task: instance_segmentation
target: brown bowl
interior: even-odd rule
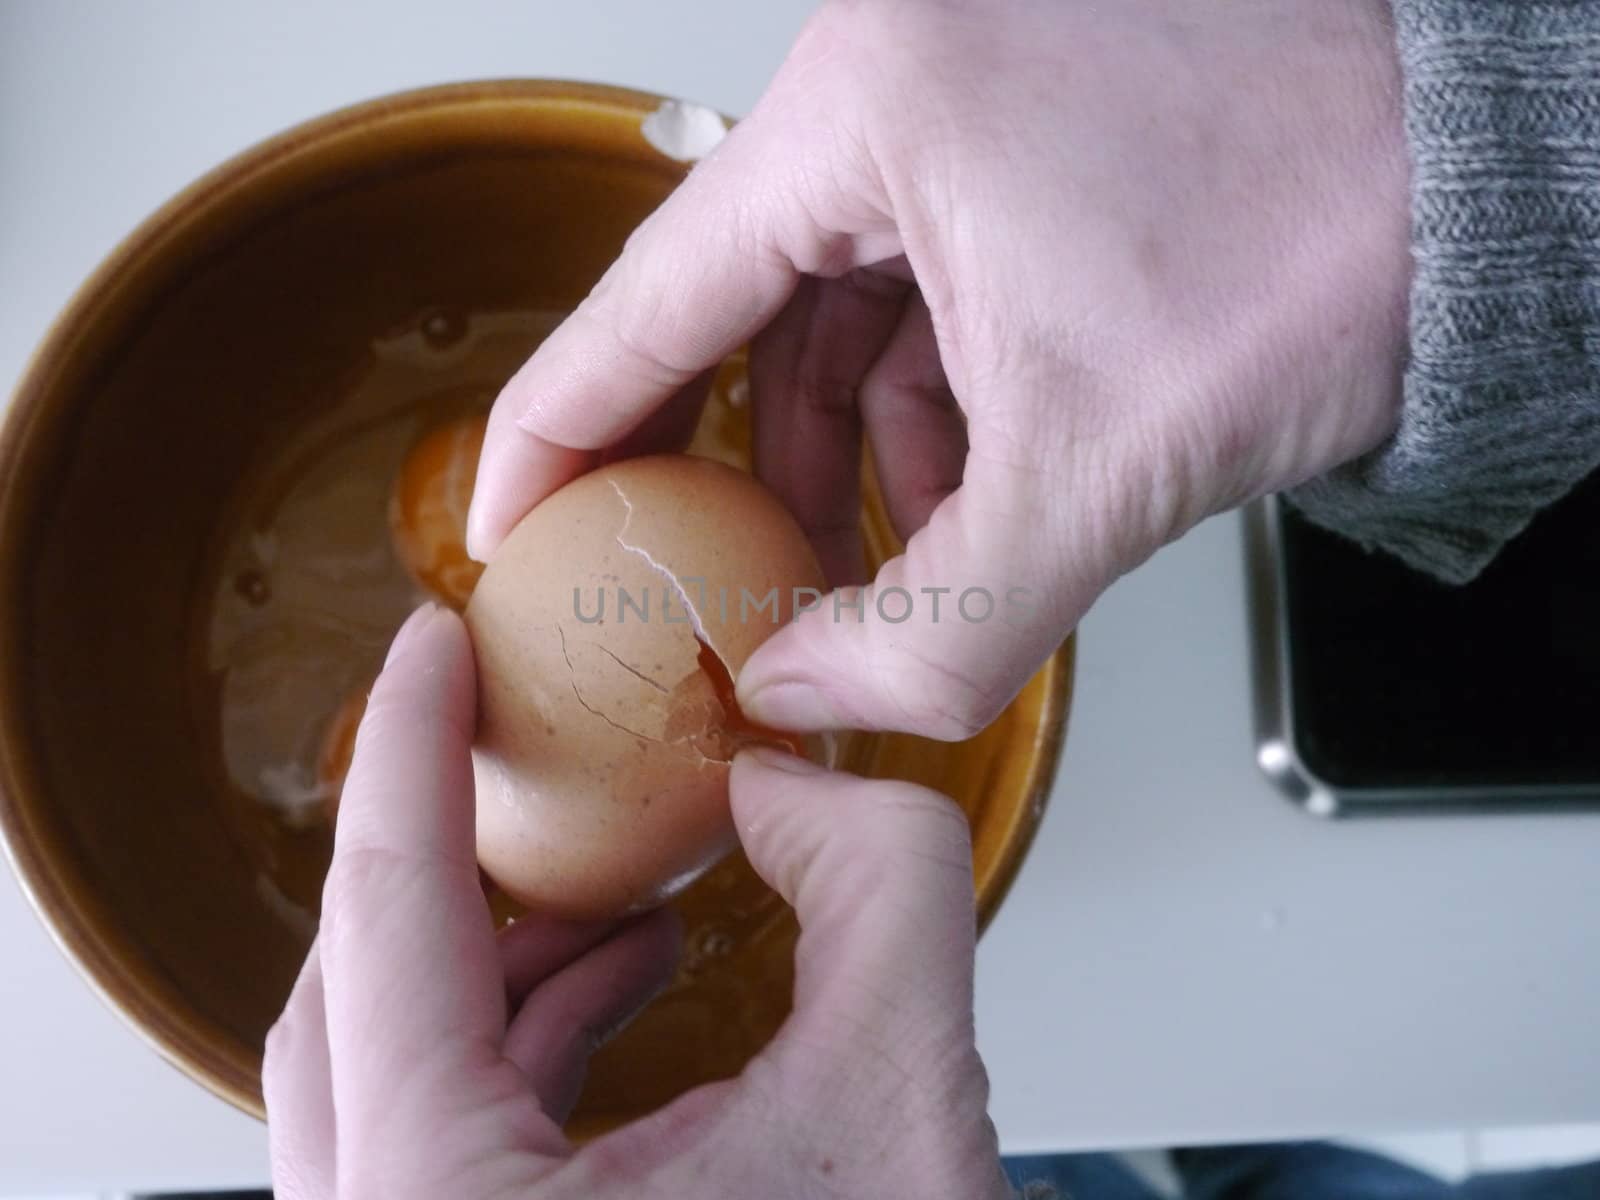
[[[0,435],[0,826],[15,868],[39,913],[94,988],[164,1055],[234,1105],[260,1115],[261,1045],[307,948],[328,844],[326,829],[287,829],[243,802],[220,767],[218,691],[201,648],[225,532],[265,451],[308,423],[337,417],[350,380],[370,375],[374,340],[417,328],[428,314],[567,310],[589,289],[635,226],[682,178],[684,167],[652,150],[639,129],[659,97],[571,83],[504,82],[433,88],[363,104],[300,126],[239,156],[183,192],[143,224],[82,287],[32,360]],[[679,981],[598,1057],[572,1130],[588,1134],[656,1106],[695,1084],[736,1073],[788,1011],[793,918],[737,858],[721,866],[681,899],[689,942]],[[1071,675],[1070,643],[1053,658],[993,727],[961,745],[885,736],[858,744],[851,760],[865,772],[918,779],[955,796],[972,817],[980,916],[991,917],[1025,854],[1046,800],[1065,726]],[[746,417],[723,397],[708,410],[701,439],[738,459]],[[894,549],[877,501],[863,515],[878,558]],[[378,617],[385,634],[400,611]]]

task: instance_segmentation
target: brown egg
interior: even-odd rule
[[[465,553],[465,526],[487,419],[482,413],[464,415],[428,430],[409,452],[394,483],[389,506],[390,530],[398,559],[421,586],[452,607],[463,609],[484,568]]]
[[[618,462],[581,477],[538,505],[497,551],[465,612],[478,663],[480,704],[475,751],[478,855],[483,868],[509,895],[535,909],[571,917],[610,917],[657,905],[723,856],[735,843],[727,796],[728,765],[737,748],[754,740],[797,748],[797,740],[749,724],[734,705],[732,682],[755,649],[793,616],[794,607],[825,590],[822,574],[803,532],[779,502],[748,474],[714,461],[686,456],[659,456]]]

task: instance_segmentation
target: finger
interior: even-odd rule
[[[498,399],[491,411],[478,464],[472,499],[469,505],[465,541],[468,554],[473,560],[486,563],[507,533],[543,498],[593,467],[598,462],[598,451],[562,446],[515,427],[518,414]]]
[[[964,814],[947,798],[922,787],[895,781],[870,781],[831,771],[779,751],[759,750],[739,754],[731,776],[732,809],[741,842],[755,870],[794,908],[802,931],[796,953],[795,1011],[780,1036],[779,1053],[800,1057],[797,1079],[856,1079],[862,1060],[882,1069],[890,1088],[912,1092],[942,1069],[936,1049],[970,1047],[975,923],[969,830]]]
[[[482,561],[532,505],[584,469],[584,454],[617,441],[695,376],[711,368],[768,323],[788,300],[802,273],[841,275],[870,251],[874,261],[894,249],[884,240],[886,206],[866,164],[836,160],[825,191],[799,178],[809,169],[796,143],[799,132],[756,114],[740,125],[630,237],[621,256],[590,294],[504,387],[493,408],[468,523],[468,551]]]
[[[507,428],[511,413],[498,404],[491,413],[479,461],[477,479],[482,480],[486,455],[497,457],[490,471],[505,484],[486,496],[478,519],[508,530],[552,489],[604,462],[646,454],[682,452],[692,438],[709,391],[711,373],[707,372],[691,381],[615,445],[602,450],[576,450],[555,445]],[[485,561],[494,547],[475,548],[471,536],[472,512],[479,511],[479,483],[474,483],[474,498],[469,509],[468,550],[477,561]],[[540,481],[553,480],[548,488]]]
[[[670,981],[678,960],[682,932],[675,914],[667,908],[631,922],[536,987],[513,1018],[505,1040],[505,1055],[525,1073],[546,1114],[559,1123],[565,1120],[579,1096],[591,1054],[622,1027]]]
[[[897,535],[904,541],[927,523],[935,507],[960,486],[967,450],[966,423],[947,381],[941,362],[930,313],[919,292],[911,293],[892,337],[860,385],[861,410],[887,512]]]
[[[948,740],[970,737],[994,718],[1058,644],[1112,575],[1086,555],[1075,556],[1060,545],[1058,507],[1074,500],[1073,491],[1043,478],[1019,481],[969,452],[962,487],[939,503],[899,556],[884,563],[866,593],[837,593],[777,632],[751,656],[736,679],[738,704],[748,716],[771,727],[805,731],[839,728],[900,730]]]
[[[609,936],[616,928],[615,922],[578,922],[532,914],[517,919],[500,931],[497,936],[507,996],[513,1010],[540,983],[563,968]]]
[[[335,1124],[319,945],[313,943],[282,1014],[267,1034],[262,1073],[274,1194],[284,1200],[332,1200],[335,1193]]]
[[[810,278],[801,281],[788,303],[753,343],[750,367],[755,472],[795,515],[811,542],[832,586],[863,583],[866,577],[860,520],[861,413],[857,390],[898,323],[908,285],[866,267],[834,280]]]
[[[505,1026],[505,997],[499,955],[475,860],[470,745],[475,717],[473,660],[464,627],[454,612],[431,605],[418,610],[401,630],[372,692],[343,792],[333,858],[324,891],[321,944],[334,1097],[343,1172],[358,1153],[380,1151],[368,1138],[381,1128],[392,1139],[394,1097],[451,1084],[449,1076],[496,1049]]]
[[[754,186],[755,164],[749,125],[736,129],[630,237],[621,255],[577,309],[548,337],[502,390],[493,407],[468,520],[468,547],[473,556],[483,561],[529,507],[586,468],[582,451],[596,451],[621,438],[699,373],[708,370],[761,327],[785,302],[798,274],[792,262],[770,250],[775,216],[752,196],[779,203],[771,193]]]
[[[714,372],[708,371],[698,376],[651,413],[637,426],[617,442],[598,453],[598,461],[604,463],[648,454],[681,453],[692,440],[708,396]]]

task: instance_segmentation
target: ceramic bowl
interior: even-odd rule
[[[261,1114],[261,1048],[306,950],[312,928],[261,883],[263,854],[313,893],[328,857],[327,836],[277,837],[232,815],[217,767],[217,698],[196,645],[219,536],[260,447],[320,414],[332,380],[368,370],[371,344],[426,312],[571,308],[615,257],[628,233],[682,178],[686,166],[659,153],[640,131],[661,98],[613,88],[531,81],[448,86],[379,99],[309,122],[244,153],[185,190],[144,223],[87,281],[55,324],[22,379],[0,434],[0,825],[13,863],[37,910],[90,983],[161,1053],[235,1106]],[[734,1073],[772,1035],[788,1010],[795,922],[737,857],[681,897],[688,941],[679,980],[596,1058],[572,1130],[581,1137],[658,1106],[689,1087]],[[866,772],[917,779],[953,795],[972,817],[979,912],[985,921],[996,911],[1038,825],[1064,734],[1071,678],[1071,644],[1059,651],[990,730],[956,745],[895,736],[869,739],[852,757]],[[738,457],[745,416],[719,403],[704,418]],[[875,495],[863,514],[876,557],[893,552],[892,536]]]

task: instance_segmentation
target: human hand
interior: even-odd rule
[[[525,1197],[529,1200],[681,1197],[1006,1197],[972,1028],[973,898],[967,823],[951,801],[916,786],[841,776],[779,752],[744,752],[733,765],[733,807],[738,833],[756,870],[796,908],[801,926],[793,1012],[771,1044],[735,1079],[699,1088],[657,1113],[575,1150],[561,1134],[593,1048],[668,980],[677,957],[677,927],[665,911],[614,928],[523,918],[496,936],[474,863],[471,761],[475,687],[472,653],[458,616],[430,606],[403,628],[372,694],[343,794],[319,937],[267,1046],[264,1075],[276,1195],[285,1200]]]
[[[835,586],[865,578],[858,525],[860,442],[866,429],[890,515],[908,548],[876,574],[877,595],[903,587],[915,603],[855,611],[826,604],[770,639],[742,669],[737,696],[748,714],[776,728],[898,728],[946,738],[968,735],[996,715],[1111,581],[1207,515],[1307,479],[1377,444],[1397,420],[1409,274],[1407,174],[1394,40],[1383,0],[1292,0],[1269,4],[1144,0],[1108,5],[1058,0],[839,0],[817,14],[757,107],[644,224],[597,288],[503,390],[491,418],[469,524],[469,548],[482,559],[531,506],[645,423],[682,428],[685,384],[750,338],[756,469],[805,525]],[[991,620],[978,593],[963,620],[957,598],[976,586],[1000,602]]]

